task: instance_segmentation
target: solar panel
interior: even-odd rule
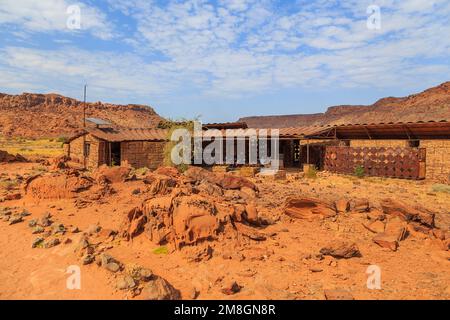
[[[111,125],[111,123],[105,120],[97,118],[86,118],[86,121],[90,122],[97,125]]]

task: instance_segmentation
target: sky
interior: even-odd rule
[[[234,121],[243,116],[325,112],[328,106],[346,104],[370,104],[383,97],[408,95],[450,80],[450,1],[446,0],[307,0],[166,0],[81,0],[0,0],[0,92],[18,94],[23,92],[56,93],[82,100],[84,83],[88,83],[88,100],[126,104],[133,103],[150,105],[161,115],[172,119],[199,118],[204,122]]]

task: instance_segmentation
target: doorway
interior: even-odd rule
[[[110,165],[113,166],[120,166],[121,164],[121,143],[119,142],[115,143],[111,143],[111,161]]]

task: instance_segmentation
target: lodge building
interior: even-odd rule
[[[363,168],[365,175],[409,179],[426,179],[450,184],[450,122],[442,120],[425,122],[355,124],[285,128],[278,129],[280,162],[283,170],[302,170],[305,164],[314,165],[317,169],[346,174],[353,174],[357,166]],[[115,128],[100,119],[87,119],[93,126],[86,127],[83,132],[69,139],[65,145],[67,155],[90,168],[106,165],[120,165],[126,163],[136,168],[145,167],[153,169],[163,165],[165,146],[169,139],[167,129],[143,129]],[[250,142],[247,133],[249,129],[245,123],[217,123],[203,126],[202,136],[212,136],[219,131],[223,133],[231,133],[236,145],[238,140],[246,141],[246,154],[250,148]],[[232,163],[231,168],[249,165],[250,157],[245,155],[246,163]],[[251,165],[257,167],[262,165],[259,158],[257,163]],[[267,129],[269,138],[273,130]],[[204,149],[209,142],[203,142]],[[254,129],[257,133],[262,129]]]

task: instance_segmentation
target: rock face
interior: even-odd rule
[[[169,176],[153,173],[149,174],[144,180],[148,185],[152,197],[146,200],[139,206],[131,210],[126,216],[123,223],[121,235],[129,240],[145,232],[146,236],[152,241],[159,245],[169,244],[173,249],[180,249],[185,246],[194,245],[204,241],[216,240],[226,232],[228,237],[237,237],[238,234],[255,241],[262,241],[266,239],[264,234],[258,232],[256,228],[260,226],[257,209],[253,202],[254,199],[247,194],[239,190],[226,190],[226,188],[237,188],[254,191],[256,187],[246,179],[231,179],[226,175],[213,173],[200,168],[190,168],[185,174],[175,178],[175,171],[168,172]],[[224,197],[225,192],[232,192],[234,196]],[[233,181],[228,184],[223,181]]]
[[[160,277],[156,277],[155,279],[148,282],[144,287],[142,293],[144,299],[149,300],[177,300],[181,299],[180,292],[177,290],[166,280]]]
[[[246,122],[249,127],[256,128],[281,128],[305,126],[342,124],[363,123],[379,123],[384,122],[388,119],[393,122],[424,121],[450,119],[450,81],[435,87],[427,90],[421,93],[402,98],[384,98],[369,106],[340,106],[330,107],[326,113],[303,115],[293,115],[249,117],[239,119],[239,122]]]
[[[27,180],[24,185],[25,193],[36,199],[62,199],[75,198],[78,193],[89,189],[94,185],[93,180],[87,177],[80,176],[77,172],[70,174],[54,174],[50,175],[33,177]]]
[[[55,94],[37,94],[26,93],[19,95],[14,95],[0,94],[0,132],[7,136],[19,136],[31,138],[70,136],[82,129],[82,117],[83,103],[74,99]],[[107,120],[117,126],[155,128],[162,119],[151,107],[140,105],[117,105],[98,102],[96,103],[87,103],[87,116],[99,118]]]

